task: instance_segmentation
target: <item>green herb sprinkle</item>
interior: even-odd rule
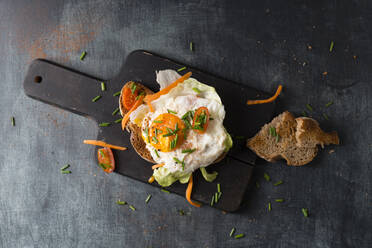
[[[92,102],[94,102],[98,101],[101,97],[100,95],[97,96],[92,99]]]

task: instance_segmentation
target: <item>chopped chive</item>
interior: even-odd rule
[[[326,107],[331,107],[329,106],[333,105],[333,101],[328,102],[325,106]]]
[[[142,91],[136,96],[135,100],[137,101],[141,96],[145,95],[146,94]]]
[[[12,115],[11,120],[12,127],[13,126],[15,126],[15,119]]]
[[[178,158],[174,157],[173,156],[173,160],[177,163],[182,164],[182,160],[181,162]]]
[[[120,123],[121,122],[123,118],[120,118],[114,121],[116,123]]]
[[[145,127],[144,132],[146,135],[147,136],[149,136],[149,130],[150,129],[146,128]]]
[[[246,234],[237,234],[239,235],[235,235],[234,238],[237,239],[243,238],[245,235]]]
[[[182,153],[191,153],[195,151],[197,149],[195,148],[193,149],[188,149],[182,150]]]
[[[100,95],[97,96],[92,99],[92,102],[94,102],[98,101],[101,97]]]
[[[116,203],[119,205],[126,205],[127,203],[128,202],[118,200]]]
[[[182,165],[182,171],[184,171],[185,165],[184,160],[183,158]]]
[[[198,94],[202,93],[201,92],[198,88],[194,87],[191,89]]]
[[[167,109],[168,113],[176,114],[178,113],[172,110],[168,109]]]
[[[334,42],[332,41],[331,40],[330,49],[329,47],[329,52],[332,52],[334,46]]]
[[[218,192],[218,198],[219,200],[222,195],[222,192]]]
[[[281,180],[279,181],[275,183],[274,182],[274,186],[279,186],[277,185],[283,184],[283,181]]]
[[[306,104],[307,109],[312,112],[313,112],[313,109],[311,105],[310,104]]]
[[[217,203],[219,199],[218,196],[218,192],[215,192],[215,203]]]
[[[174,135],[172,131],[171,134],[169,131],[168,133],[163,135],[163,137],[168,137]]]
[[[105,158],[105,156],[104,152],[100,149],[98,150],[102,157],[103,158]]]
[[[220,194],[221,190],[220,183],[217,183],[217,192],[219,192]]]
[[[264,177],[266,181],[270,181],[270,176],[266,173],[264,173]]]
[[[175,140],[172,140],[170,143],[170,149],[174,149],[176,145],[175,141],[174,143]]]
[[[186,69],[185,65],[184,67],[177,69],[178,72],[182,71]]]
[[[72,172],[70,171],[62,170],[61,173],[64,174],[70,174]]]
[[[152,122],[158,123],[162,123],[164,121],[155,120]]]
[[[110,125],[112,123],[106,122],[102,123],[100,123],[99,126],[102,127],[106,127]]]
[[[133,211],[136,211],[136,208],[134,206],[130,205],[129,204],[129,208]]]
[[[284,202],[284,199],[275,199],[276,202]]]
[[[192,43],[191,41],[189,45],[190,51],[193,51],[194,49],[193,41]]]
[[[145,201],[146,205],[150,200],[152,196],[153,195],[149,194],[146,199]]]
[[[119,91],[115,93],[114,92],[113,96],[119,96],[121,93],[121,91]]]
[[[168,190],[162,189],[161,190],[161,191],[169,194],[170,192]]]
[[[308,217],[308,210],[306,208],[302,208],[302,212],[304,216],[304,217]]]
[[[184,119],[183,120],[185,124],[188,129],[191,129],[192,127],[191,123],[188,121],[190,120]]]
[[[154,151],[157,157],[160,158],[160,157],[157,150],[155,148]]]
[[[87,53],[84,51],[83,51],[80,57],[80,60],[83,61]]]
[[[11,120],[12,126],[15,126],[15,118],[13,117],[11,117]]]
[[[176,133],[179,129],[178,128],[178,123],[176,123],[175,126],[175,130],[172,132]]]
[[[271,211],[272,209],[270,201],[268,204],[268,211]]]
[[[104,82],[101,82],[101,91],[105,91],[106,90],[106,86]]]
[[[181,119],[185,119],[189,117],[190,117],[191,111],[187,111],[181,118]]]
[[[304,117],[307,117],[308,115],[306,111],[303,111],[302,114]]]
[[[276,128],[274,127],[270,127],[269,131],[271,136],[275,137],[276,135]]]
[[[158,136],[158,130],[159,129],[155,128],[155,136]]]
[[[235,227],[233,227],[230,232],[229,236],[232,237],[235,232],[236,228],[235,230]]]
[[[323,115],[324,119],[329,120],[329,118],[324,112]]]
[[[260,184],[256,181],[256,188],[260,188]]]
[[[154,136],[153,135],[152,140],[155,144],[159,143],[158,139]]]
[[[113,116],[117,114],[119,112],[119,108],[116,108],[112,113]]]
[[[70,166],[71,165],[67,164],[60,169],[62,171],[63,171],[70,167]]]
[[[178,211],[181,216],[185,215],[184,209],[183,211],[182,209]]]
[[[170,133],[174,134],[174,131],[171,129],[167,127],[166,130],[167,128],[168,133]]]
[[[211,199],[210,206],[213,206],[214,204],[214,196],[215,198],[214,193]]]
[[[277,133],[276,135],[276,141],[278,144],[280,137]]]
[[[132,94],[134,94],[137,87],[137,85],[133,82],[130,87]]]

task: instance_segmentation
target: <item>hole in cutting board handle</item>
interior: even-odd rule
[[[40,76],[35,76],[34,81],[36,83],[41,83],[42,81],[42,77]]]

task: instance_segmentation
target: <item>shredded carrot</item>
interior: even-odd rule
[[[160,167],[164,166],[163,162],[162,164],[157,164],[152,166],[152,168],[153,170]]]
[[[122,120],[122,130],[124,130],[127,123],[129,119],[131,113],[142,104],[144,96],[142,95],[135,103],[132,107],[125,115]]]
[[[151,103],[152,102],[149,102],[147,103],[150,111],[153,112],[154,112],[154,109]]]
[[[282,85],[279,85],[275,94],[271,97],[267,99],[261,100],[249,100],[247,101],[247,105],[249,105],[260,104],[273,102],[280,94],[282,89]]]
[[[191,200],[191,196],[193,185],[193,178],[191,173],[188,184],[186,191],[186,198],[188,202],[192,205],[196,207],[201,207],[201,204],[194,202]]]
[[[155,179],[154,176],[151,176],[148,180],[149,183],[153,183]]]
[[[106,147],[114,149],[122,150],[126,150],[128,148],[124,147],[118,146],[110,144],[108,144],[102,141],[94,140],[84,140],[83,143],[86,144],[94,145],[99,146]]]
[[[190,72],[188,72],[169,85],[165,88],[154,94],[148,95],[144,98],[144,100],[149,106],[151,112],[155,111],[151,105],[151,101],[155,100],[161,96],[162,95],[169,93],[169,91],[178,85],[178,84],[183,82],[189,78],[193,74]]]

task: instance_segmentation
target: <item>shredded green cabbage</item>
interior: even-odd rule
[[[212,172],[213,173],[208,173],[205,167],[201,167],[200,170],[205,180],[209,182],[213,182],[216,178],[218,174],[216,171]]]

